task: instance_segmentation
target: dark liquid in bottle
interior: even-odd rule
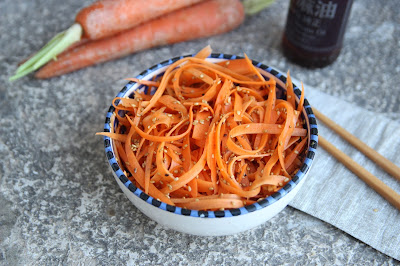
[[[282,42],[284,54],[289,59],[301,65],[308,67],[323,67],[332,63],[339,56],[342,46],[344,33],[346,25],[350,12],[352,0],[291,0],[286,25],[285,31]]]

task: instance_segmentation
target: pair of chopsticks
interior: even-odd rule
[[[319,145],[333,156],[355,174],[368,185],[400,211],[400,195],[380,180],[354,161],[347,155],[338,149],[321,136],[319,136]],[[400,181],[400,168],[371,148],[359,139],[314,108],[313,111],[317,118],[365,155],[393,177]]]

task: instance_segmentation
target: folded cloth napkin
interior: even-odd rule
[[[400,211],[395,208],[344,166],[319,146],[314,163],[305,184],[290,204],[293,207],[331,224],[383,253],[400,261]],[[400,123],[389,118],[383,114],[368,111],[345,101],[329,95],[311,87],[305,86],[305,94],[311,105],[357,137],[398,166],[400,166]],[[394,190],[400,194],[400,181],[393,178],[377,166],[360,152],[319,121],[318,125],[319,135],[323,136],[334,145]]]

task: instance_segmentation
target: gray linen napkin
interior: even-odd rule
[[[383,253],[400,261],[400,212],[323,149],[318,147],[316,158],[305,184],[290,204],[293,207],[331,224]],[[382,114],[371,112],[334,97],[310,87],[306,86],[305,94],[311,105],[353,134],[374,149],[400,167],[400,123],[389,118]],[[387,174],[357,150],[320,122],[318,124],[319,133],[354,160],[373,174],[398,193],[400,193],[400,182]]]

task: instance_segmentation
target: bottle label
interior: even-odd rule
[[[286,38],[295,45],[307,51],[322,52],[328,52],[340,48],[342,43],[345,28],[348,16],[349,16],[352,0],[348,1],[344,0],[291,0],[286,27]]]

